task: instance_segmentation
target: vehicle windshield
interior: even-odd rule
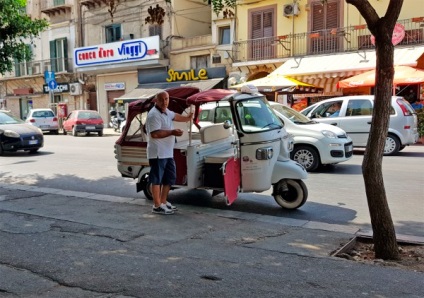
[[[279,118],[275,115],[270,106],[266,101],[265,97],[259,97],[257,98],[252,98],[238,101],[236,104],[236,110],[237,116],[241,125],[241,130],[245,132],[262,132],[275,129],[279,129],[283,127],[283,125]]]
[[[285,106],[282,106],[277,110],[286,117],[292,122],[296,124],[309,124],[313,122],[309,118],[293,109],[289,108]]]
[[[5,112],[0,112],[0,125],[11,124],[17,124],[24,123],[24,121],[17,117],[16,117],[9,113]]]
[[[314,109],[316,105],[312,105],[306,108],[299,112],[302,114],[306,116],[306,114],[307,116],[309,112]]]

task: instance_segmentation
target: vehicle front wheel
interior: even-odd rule
[[[318,152],[313,148],[309,146],[295,146],[295,147],[291,154],[292,159],[297,162],[301,164],[308,172],[316,170],[319,166],[320,164],[320,160]]]
[[[99,137],[103,136],[103,131],[99,131],[98,134],[98,136],[101,136]]]
[[[143,188],[143,192],[147,199],[149,200],[153,200],[153,196],[151,187],[151,183],[149,181],[149,174],[147,173],[145,174],[144,174],[141,180]]]
[[[4,151],[1,144],[0,145],[0,156],[3,156],[4,152]]]
[[[35,149],[30,149],[29,152],[30,154],[34,154],[38,152],[39,148]]]
[[[283,208],[288,209],[296,209],[302,206],[306,202],[308,195],[307,187],[302,180],[287,179],[283,179],[274,185],[273,190],[273,194],[274,198],[278,205],[279,205]]]
[[[385,156],[396,155],[400,150],[401,145],[399,140],[396,136],[389,134],[386,139],[384,150],[384,154]]]

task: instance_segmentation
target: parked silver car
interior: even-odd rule
[[[370,129],[374,104],[374,95],[351,96],[337,97],[321,101],[301,111],[302,114],[316,121],[333,125],[341,128],[351,137],[354,147],[366,147]],[[417,122],[417,116],[414,110],[411,106],[403,97],[397,96],[393,96],[391,99],[390,123],[384,151],[384,155],[395,155],[406,146],[416,143],[418,139]]]
[[[28,124],[32,125],[39,128],[43,131],[48,131],[55,134],[58,134],[59,128],[58,120],[54,113],[52,109],[46,108],[41,108],[37,109],[31,109],[28,113],[27,117],[25,118],[25,122]]]

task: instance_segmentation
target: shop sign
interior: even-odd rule
[[[110,43],[87,47],[78,48],[74,49],[74,65],[76,68],[106,65],[109,64],[113,64],[133,62],[146,60],[159,59],[159,36],[153,36],[144,38]]]
[[[169,69],[168,74],[168,78],[166,78],[166,82],[185,81],[186,81],[207,80],[208,78],[206,69],[199,69],[196,73],[195,69],[191,69],[188,71],[176,71],[172,69]]]
[[[65,93],[69,92],[69,84],[67,83],[57,83],[57,87],[54,90],[55,93]],[[43,93],[45,94],[49,93],[50,89],[48,84],[44,84],[43,87]]]
[[[104,84],[104,88],[106,91],[115,90],[125,90],[125,83],[123,82],[119,83],[106,83]]]

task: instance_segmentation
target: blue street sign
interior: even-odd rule
[[[57,87],[58,85],[56,81],[54,80],[52,80],[48,82],[48,84],[50,91],[54,91]]]
[[[49,84],[50,81],[54,81],[55,79],[55,73],[52,71],[45,71],[44,74],[44,76],[46,84]]]

